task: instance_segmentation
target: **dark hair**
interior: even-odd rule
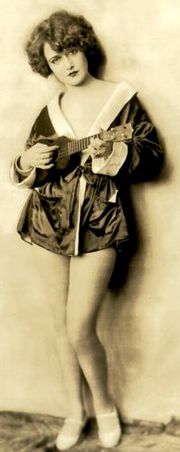
[[[64,50],[68,51],[75,48],[83,52],[87,59],[89,72],[96,77],[99,66],[105,62],[105,54],[96,36],[92,27],[88,21],[86,21],[84,17],[72,14],[64,10],[61,10],[54,13],[48,18],[40,23],[33,31],[30,38],[25,47],[28,57],[29,63],[33,71],[47,78],[52,72],[48,64],[44,55],[44,43],[47,42],[55,51],[60,52]]]

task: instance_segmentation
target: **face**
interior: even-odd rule
[[[63,83],[67,86],[77,86],[83,83],[86,79],[88,75],[88,65],[86,57],[83,52],[76,49],[69,52],[65,51],[61,52],[57,52],[52,49],[50,45],[46,42],[44,46],[44,54],[50,68],[58,80]]]

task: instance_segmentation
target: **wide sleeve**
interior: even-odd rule
[[[35,168],[25,171],[21,169],[19,162],[21,154],[17,154],[13,160],[12,160],[10,168],[10,179],[12,183],[18,187],[26,188],[30,188],[33,186],[36,179],[36,170]],[[31,130],[28,138],[25,145],[25,149],[24,152],[29,148],[34,145],[37,141],[37,130],[38,118],[37,118]]]
[[[158,176],[161,170],[164,159],[164,153],[160,143],[157,131],[149,116],[137,97],[136,95],[126,106],[120,117],[121,121],[126,117],[126,122],[130,122],[133,128],[133,136],[128,145],[128,152],[124,167],[128,173],[131,182],[138,182],[151,180]]]
[[[33,185],[35,181],[36,177],[36,170],[35,168],[29,169],[31,170],[23,171],[20,167],[19,162],[20,158],[20,154],[18,155],[16,155],[16,156],[11,163],[10,170],[10,179],[12,184],[18,187],[27,188],[31,188]]]

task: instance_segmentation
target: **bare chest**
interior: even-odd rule
[[[77,137],[80,138],[84,137],[88,135],[91,128],[104,107],[104,95],[96,96],[92,96],[87,98],[80,98],[72,99],[64,97],[61,103],[61,107],[63,114]]]

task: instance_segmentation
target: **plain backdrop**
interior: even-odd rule
[[[74,0],[70,2],[57,0],[0,0],[1,12],[0,82],[1,88],[0,150],[1,154],[0,175],[1,181],[0,208],[0,286],[1,290],[0,307],[0,385],[1,391],[0,410],[18,410],[65,415],[69,403],[64,393],[58,349],[58,340],[54,319],[58,318],[63,270],[60,266],[57,256],[37,247],[33,247],[21,241],[16,232],[16,225],[23,205],[28,195],[28,190],[19,190],[11,185],[9,179],[9,168],[11,160],[17,152],[21,152],[33,122],[39,111],[56,89],[56,84],[52,79],[46,80],[31,72],[24,51],[24,43],[34,25],[59,8],[66,8],[70,11],[84,14],[92,23],[106,51],[107,62],[103,75],[104,79],[117,81],[124,79],[136,87],[142,100],[164,141],[166,152],[166,165],[159,181],[132,186],[131,191],[140,243],[139,248],[131,260],[127,281],[119,294],[108,293],[99,319],[98,330],[106,349],[109,365],[109,380],[110,388],[123,417],[167,422],[172,415],[180,415],[180,331],[179,327],[180,309],[180,232],[179,198],[180,186],[180,154],[179,150],[180,128],[180,65],[179,61],[180,35],[179,29],[180,5],[178,0],[88,0]],[[89,411],[92,404],[88,401]]]

